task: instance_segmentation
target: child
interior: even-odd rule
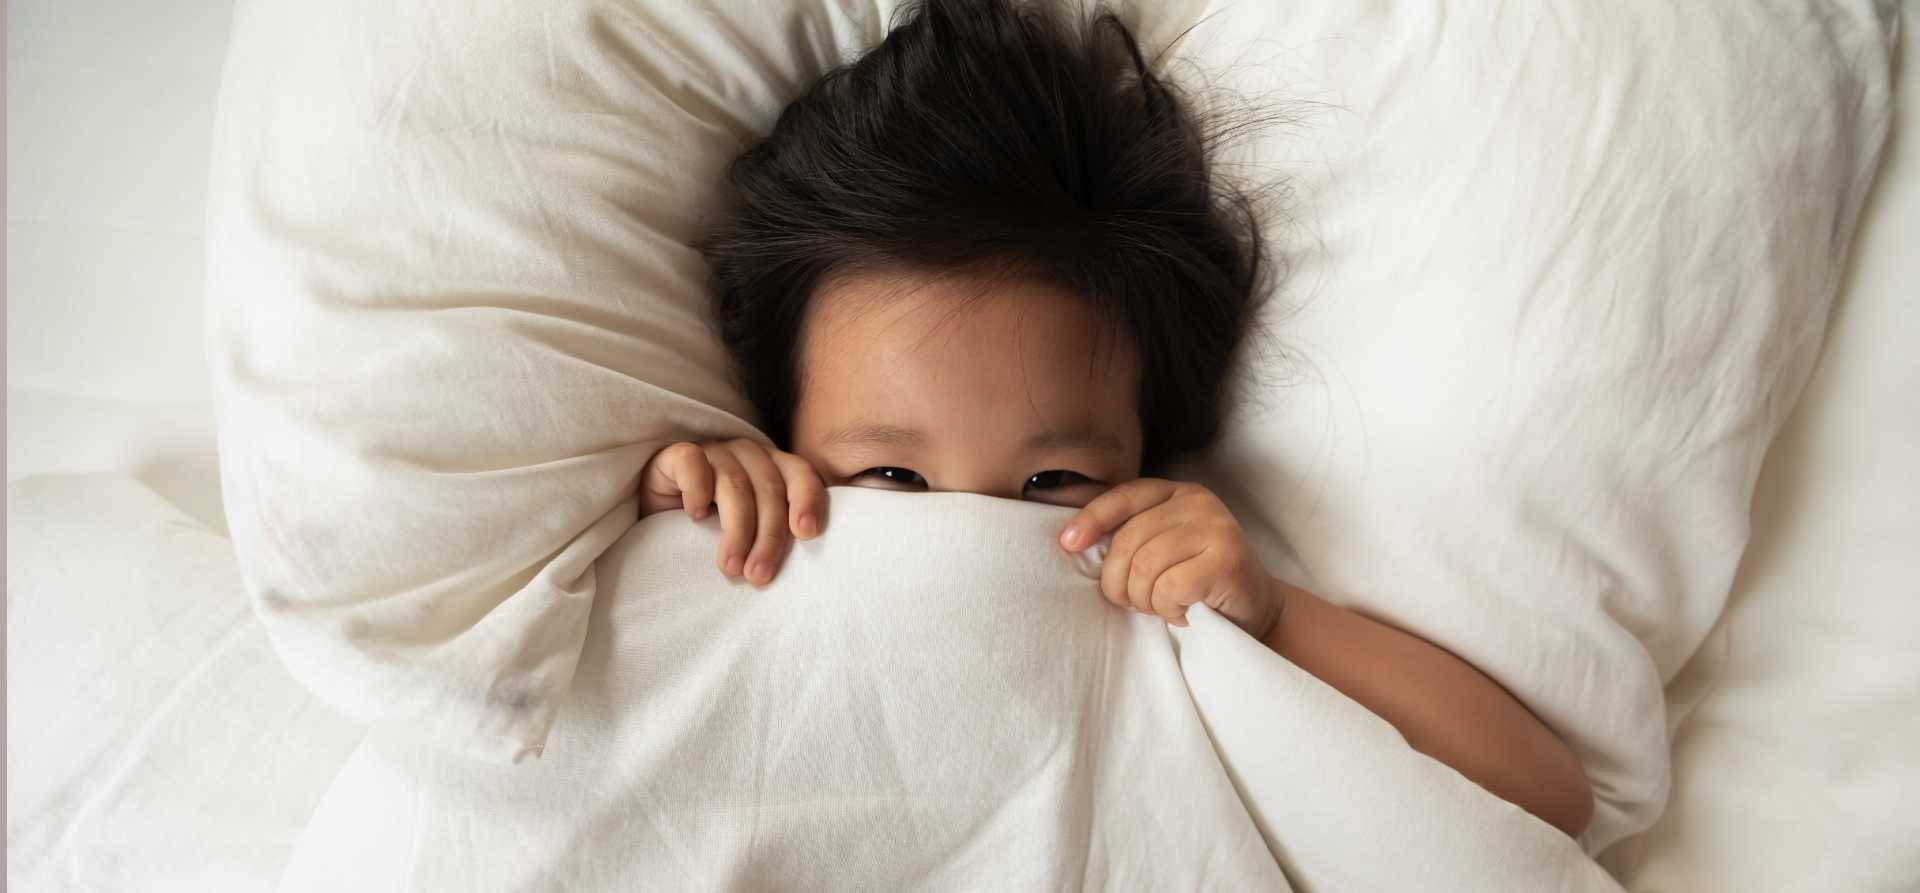
[[[1129,30],[1109,12],[1084,25],[1050,9],[1009,0],[930,0],[909,9],[878,48],[813,84],[729,170],[732,204],[703,246],[718,285],[719,330],[778,450],[751,440],[673,444],[651,459],[642,475],[642,513],[683,508],[698,518],[717,508],[723,533],[717,561],[723,574],[762,585],[773,578],[794,537],[813,538],[825,527],[828,485],[964,491],[1080,507],[1061,533],[1060,547],[1075,552],[1113,534],[1099,587],[1109,602],[1183,624],[1186,607],[1200,602],[1393,724],[1411,745],[1575,837],[1591,818],[1591,790],[1573,753],[1506,691],[1459,658],[1419,638],[1335,605],[1267,574],[1226,506],[1204,487],[1143,476],[1215,437],[1229,361],[1250,325],[1266,267],[1257,219],[1247,198],[1213,181],[1208,156],[1214,141],[1143,59]]]

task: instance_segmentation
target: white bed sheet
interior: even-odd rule
[[[314,808],[364,731],[309,695],[285,671],[251,612],[227,539],[184,516],[151,490],[123,474],[35,476],[8,487],[8,886],[20,890],[258,890],[272,886]]]
[[[195,521],[224,536],[226,531],[218,477],[214,424],[210,403],[202,402],[161,402],[106,399],[58,392],[12,389],[7,393],[7,476],[9,483],[36,474],[123,471],[147,486]]]

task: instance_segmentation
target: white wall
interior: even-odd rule
[[[203,223],[214,106],[234,6],[231,1],[130,3],[99,0],[11,0],[7,13],[6,77],[7,99],[7,479],[45,471],[119,470],[132,473],[194,516],[219,528],[220,514],[207,377],[203,360]]]
[[[206,402],[209,390],[202,364],[203,217],[214,102],[230,24],[231,1],[130,3],[101,0],[14,0],[9,4],[7,46],[7,373],[9,390],[53,391],[122,401]]]

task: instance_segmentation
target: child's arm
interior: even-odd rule
[[[1414,748],[1443,762],[1495,794],[1577,838],[1593,812],[1591,789],[1580,764],[1563,742],[1505,690],[1460,658],[1418,637],[1340,607],[1268,575],[1246,543],[1243,531],[1222,502],[1202,486],[1143,478],[1116,487],[1089,503],[1063,530],[1060,543],[1070,551],[1080,551],[1114,530],[1113,545],[1103,565],[1101,588],[1108,600],[1182,624],[1188,605],[1204,602],[1282,655],[1391,723]]]
[[[1455,655],[1416,636],[1331,603],[1307,591],[1273,579],[1284,608],[1263,641],[1275,651],[1390,722],[1415,749],[1449,765],[1476,783],[1575,837],[1585,830],[1593,809],[1591,789],[1579,761],[1557,737],[1506,690]]]

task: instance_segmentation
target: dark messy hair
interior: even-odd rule
[[[1109,10],[1084,15],[1015,0],[927,0],[905,6],[885,40],[852,63],[829,72],[785,108],[771,132],[737,157],[727,172],[728,203],[701,246],[715,279],[719,333],[771,439],[787,450],[799,393],[800,338],[807,304],[826,277],[849,269],[886,268],[948,272],[987,266],[1057,282],[1133,338],[1142,374],[1137,408],[1143,425],[1143,473],[1156,473],[1170,457],[1209,444],[1222,425],[1228,369],[1251,323],[1268,265],[1252,195],[1214,175],[1220,121],[1197,115],[1173,84],[1149,66],[1129,28]]]

